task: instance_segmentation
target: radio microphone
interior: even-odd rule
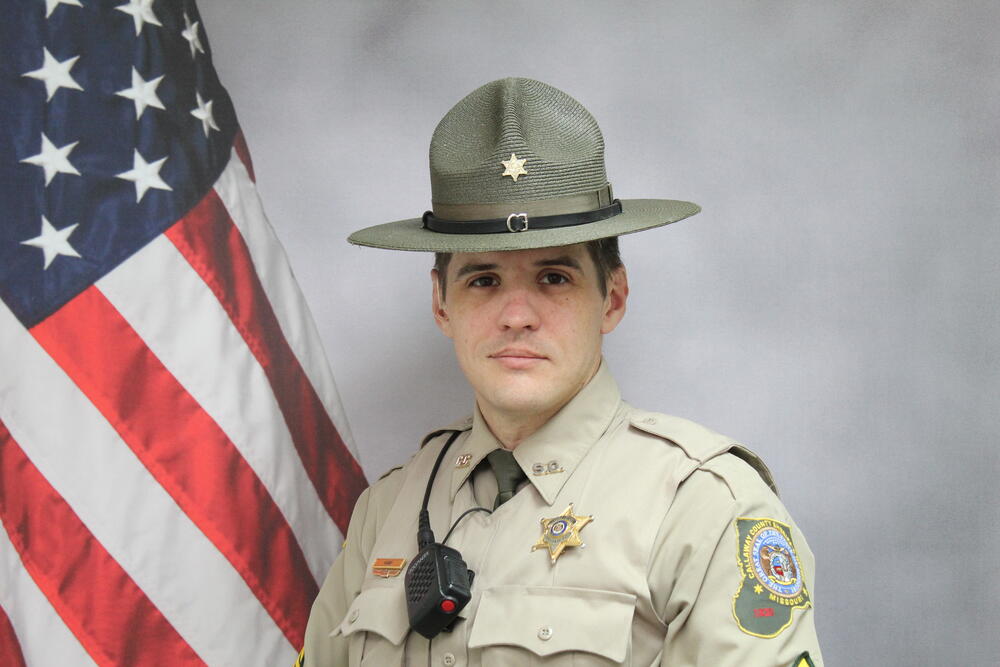
[[[404,582],[408,615],[411,628],[430,640],[442,631],[450,631],[460,612],[471,600],[471,583],[474,576],[457,550],[436,542],[429,520],[428,503],[434,479],[447,450],[461,432],[454,431],[437,458],[428,483],[418,521],[418,554],[412,560],[406,572]]]

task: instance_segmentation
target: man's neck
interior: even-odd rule
[[[477,399],[477,405],[489,430],[505,449],[514,450],[517,446],[547,423],[551,418],[576,397],[583,388],[592,381],[600,367],[600,358],[584,383],[578,388],[576,392],[562,403],[546,411],[525,413],[499,410],[485,401]]]
[[[522,442],[542,427],[562,406],[544,413],[536,413],[524,415],[503,413],[491,410],[487,406],[480,404],[479,408],[486,424],[493,435],[505,449],[513,450]]]

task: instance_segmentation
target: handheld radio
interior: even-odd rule
[[[457,550],[444,545],[450,535],[450,531],[442,543],[437,543],[429,522],[428,504],[433,483],[440,465],[450,446],[461,432],[454,431],[439,454],[428,482],[419,516],[417,537],[418,553],[412,560],[405,574],[404,582],[408,615],[411,628],[430,640],[442,631],[450,631],[460,612],[471,600],[471,584],[474,576]],[[470,511],[490,511],[483,508],[474,508]],[[429,437],[434,437],[444,432],[440,431]],[[465,516],[466,512],[456,522]]]

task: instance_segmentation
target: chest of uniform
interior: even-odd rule
[[[567,664],[631,664],[631,655],[643,643],[632,636],[639,627],[647,638],[658,633],[645,572],[654,540],[674,491],[669,483],[670,469],[655,469],[659,462],[622,460],[617,452],[596,447],[565,480],[550,505],[530,483],[491,515],[477,511],[461,520],[447,543],[460,551],[473,574],[473,598],[452,631],[429,641],[411,632],[396,646],[391,643],[401,631],[394,627],[366,642],[364,664],[393,652],[407,664],[445,664],[422,657],[437,655],[456,664],[557,664],[565,657]],[[372,557],[412,558],[415,553],[416,514],[422,494],[415,484],[412,495],[405,488],[394,508],[394,522],[381,531]],[[453,499],[445,484],[435,486],[429,507],[436,535],[441,539],[458,516],[476,505],[471,482],[460,488]],[[403,575],[394,578],[366,581],[365,588],[378,590],[382,603],[403,605]]]

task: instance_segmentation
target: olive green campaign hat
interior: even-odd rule
[[[442,119],[433,133],[429,154],[433,208],[420,217],[368,227],[352,234],[348,240],[353,244],[398,250],[446,252],[478,252],[514,250],[567,245],[635,232],[668,224],[698,213],[701,207],[690,202],[662,199],[614,199],[605,171],[603,138],[595,119],[578,101],[552,86],[527,78],[506,78],[483,85],[461,100]]]

